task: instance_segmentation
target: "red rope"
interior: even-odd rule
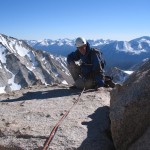
[[[85,87],[83,90],[79,95],[77,99],[74,103],[73,105],[62,117],[54,127],[51,132],[49,137],[46,141],[44,145],[44,146],[43,150],[47,150],[47,149],[49,146],[54,136],[57,131],[58,128],[62,122],[67,116],[73,107],[77,104],[80,99],[81,96],[85,89]]]

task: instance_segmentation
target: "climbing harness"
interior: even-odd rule
[[[80,94],[79,93],[78,97],[72,106],[62,117],[54,127],[51,132],[48,139],[46,141],[44,145],[44,146],[43,150],[47,150],[47,149],[49,146],[53,138],[56,133],[58,128],[62,122],[67,116],[73,107],[77,104],[85,90],[85,87]]]

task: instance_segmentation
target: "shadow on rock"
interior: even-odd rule
[[[80,92],[79,90],[63,89],[53,89],[55,90],[43,91],[32,92],[28,92],[24,94],[22,94],[24,95],[18,98],[14,99],[1,100],[0,102],[12,102],[23,101],[37,99],[35,100],[40,99],[45,99],[59,97],[69,96],[79,94]]]
[[[82,122],[82,125],[86,125],[88,129],[87,137],[83,142],[79,148],[76,150],[115,150],[112,140],[110,129],[109,109],[109,107],[108,106],[104,106],[99,108],[92,114],[87,117],[90,117],[92,120],[89,122]]]

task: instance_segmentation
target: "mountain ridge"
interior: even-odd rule
[[[12,90],[18,90],[25,87],[34,85],[35,84],[45,84],[66,83],[66,84],[72,80],[68,71],[66,62],[64,57],[56,57],[49,53],[42,51],[35,50],[35,49],[29,46],[25,41],[19,40],[15,38],[6,36],[7,35],[0,35],[0,87],[1,91],[5,92],[6,91],[8,92]]]
[[[138,38],[128,41],[107,40],[100,39],[96,40],[86,40],[90,43],[91,47],[95,47],[101,50],[108,65],[106,66],[107,68],[116,67],[116,66],[122,69],[128,69],[137,63],[140,63],[143,59],[150,58],[150,37],[148,36],[143,36],[139,38]],[[44,40],[39,42],[35,42],[31,44],[31,41],[27,41],[27,43],[31,45],[36,49],[44,50],[53,53],[51,54],[66,56],[73,51],[77,50],[76,49],[75,44],[74,46],[75,39],[71,40],[68,39],[66,40],[70,42],[65,42],[64,43],[65,39],[60,39],[58,40],[48,40],[50,43],[46,45],[39,44],[42,42],[44,43]]]

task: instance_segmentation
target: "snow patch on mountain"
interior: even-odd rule
[[[2,63],[6,63],[6,53],[5,52],[6,48],[1,45],[0,46],[0,60]]]
[[[144,42],[149,44],[150,47],[150,40],[147,40],[143,38],[138,42]]]
[[[14,82],[15,78],[15,77],[14,73],[12,76],[13,77],[8,80],[8,84],[10,84],[10,88],[14,90],[15,91],[16,90],[20,90],[21,89],[21,85],[17,84]]]
[[[126,74],[130,75],[135,71],[123,70],[123,72],[128,73]]]
[[[138,49],[134,49],[131,45],[132,44],[126,41],[124,41],[122,45],[123,46],[119,46],[120,43],[117,43],[116,48],[117,51],[122,51],[126,53],[130,53],[138,55],[142,53],[143,52],[147,52],[144,48],[143,50],[141,43],[138,43]]]

